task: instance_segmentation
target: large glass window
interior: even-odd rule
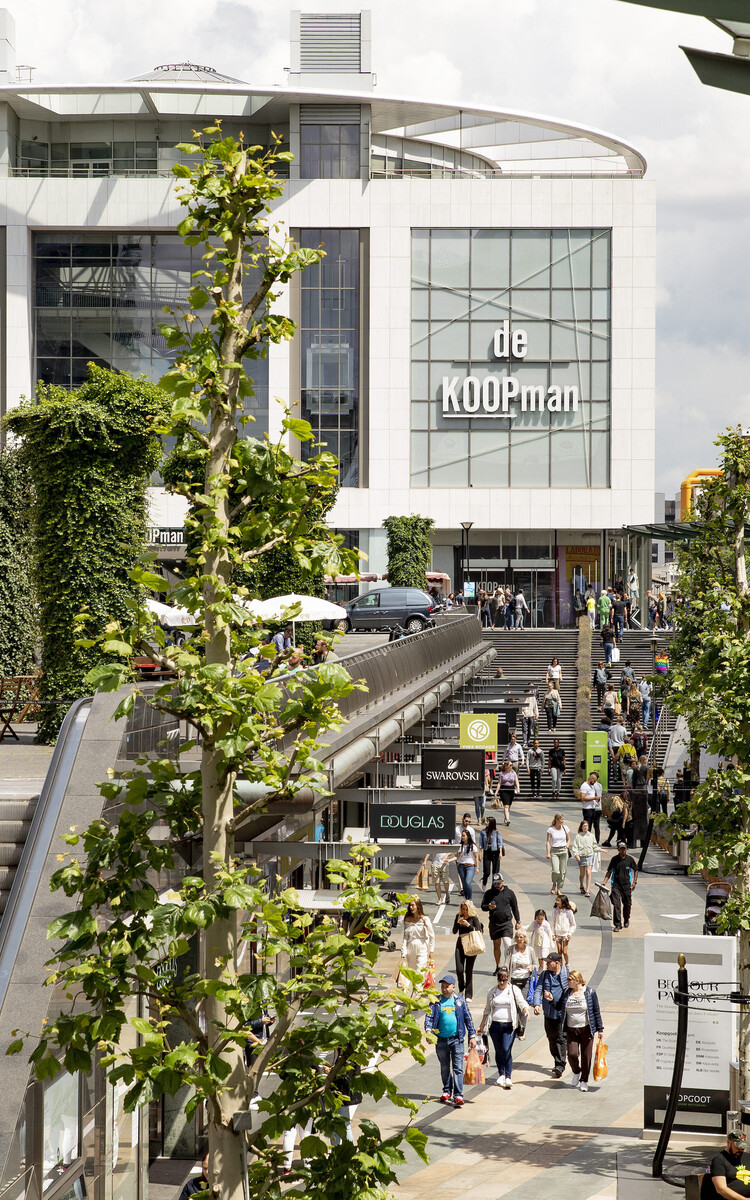
[[[312,229],[300,233],[301,246],[313,248],[323,244],[326,257],[300,274],[301,314],[299,339],[302,415],[312,425],[316,440],[341,460],[341,486],[356,487],[359,483],[359,438],[361,405],[360,376],[360,303],[360,231],[351,229],[336,230]],[[309,443],[302,448],[305,455],[315,451]]]
[[[202,267],[201,247],[189,248],[177,234],[105,233],[40,233],[35,240],[36,380],[70,388],[78,386],[85,380],[88,362],[157,380],[169,369],[175,358],[158,326],[173,320],[163,309],[186,308],[192,273]],[[246,409],[256,420],[245,427],[251,436],[261,436],[268,428],[268,360],[256,359],[247,363],[256,394],[246,402]],[[255,287],[252,276],[245,279],[249,295]]]
[[[335,179],[356,178],[360,177],[360,128],[358,124],[302,124],[300,128],[301,146],[300,177],[304,179],[324,178]]]
[[[606,229],[413,229],[412,238],[412,480],[413,487],[609,487],[610,429],[610,232]],[[524,393],[510,402],[507,416],[488,412],[509,374]],[[508,354],[503,339],[523,330],[523,353]],[[446,380],[449,393],[461,393],[461,403],[444,408]],[[464,407],[461,389],[470,376],[469,408]],[[479,415],[471,408],[482,397]]]

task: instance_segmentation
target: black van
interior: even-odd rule
[[[438,607],[426,592],[416,588],[384,587],[367,592],[346,604],[348,616],[339,622],[339,629],[346,631],[355,630],[384,630],[400,625],[412,634],[423,629],[431,622]]]

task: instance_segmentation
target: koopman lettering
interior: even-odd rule
[[[578,410],[579,390],[577,386],[552,384],[545,389],[542,385],[524,385],[510,372],[503,375],[467,376],[462,380],[460,376],[443,376],[441,386],[443,417],[515,417],[516,409],[510,409],[511,401],[518,402],[521,412],[534,411],[566,412]],[[495,332],[493,339],[493,354],[500,360],[524,359],[527,353],[528,337],[525,329],[511,329],[510,320],[505,320]]]

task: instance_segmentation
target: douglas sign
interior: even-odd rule
[[[443,840],[452,841],[455,835],[455,805],[449,804],[432,805],[428,804],[372,804],[370,808],[370,836],[377,841],[387,839],[391,840],[424,842],[430,840]]]
[[[485,755],[482,749],[453,749],[431,748],[424,746],[422,750],[421,763],[421,789],[484,792]]]

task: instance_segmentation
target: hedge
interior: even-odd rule
[[[34,492],[30,472],[22,460],[17,448],[0,450],[0,676],[29,675],[35,671],[35,652],[38,642],[37,608],[32,579],[33,533],[32,519]]]
[[[427,584],[426,575],[432,559],[432,547],[430,533],[434,526],[434,520],[417,514],[409,516],[390,516],[383,521],[383,527],[387,530],[388,580],[391,586],[420,588],[424,590]]]

